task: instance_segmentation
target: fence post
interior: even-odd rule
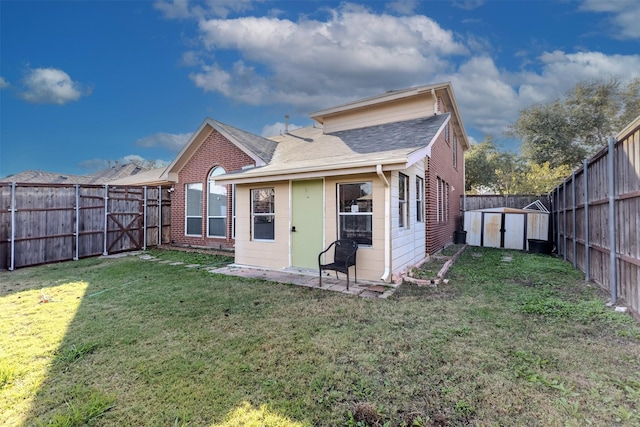
[[[147,236],[147,186],[143,186],[143,243],[142,247],[143,251],[146,250]]]
[[[608,156],[608,176],[609,204],[608,208],[609,220],[610,265],[609,279],[610,283],[611,304],[615,304],[617,300],[617,286],[616,251],[617,253],[616,242],[615,213],[615,184],[614,180],[615,172],[615,161],[614,157],[615,145],[615,137],[609,137]]]
[[[9,271],[13,271],[15,268],[15,221],[16,203],[16,199],[15,195],[16,191],[16,183],[12,181],[11,186],[11,202],[10,209],[11,223],[10,246],[10,256]]]
[[[589,232],[590,234],[589,225],[589,198],[588,175],[588,160],[584,158],[583,163],[584,187],[584,211],[585,233],[585,274],[585,281],[590,281],[590,239]]]
[[[577,234],[576,219],[576,212],[577,208],[576,197],[576,186],[575,177],[576,179],[575,171],[573,171],[572,176],[572,227],[573,249],[573,267],[577,269],[577,239],[576,232]]]
[[[160,184],[158,187],[158,246],[162,246],[162,187]]]
[[[75,249],[73,261],[77,261],[79,258],[79,232],[80,210],[80,206],[79,199],[80,201],[79,192],[79,184],[75,184],[75,242]]]
[[[109,200],[108,193],[108,184],[105,184],[104,187],[105,192],[104,195],[104,227],[103,252],[103,256],[104,256],[108,255],[107,248],[108,226],[108,198]]]
[[[567,258],[567,250],[566,246],[567,242],[567,220],[566,197],[566,178],[563,182],[563,258],[566,262]]]
[[[560,215],[560,186],[559,186],[555,188],[556,219],[557,244],[557,252],[558,256],[560,255],[561,237],[561,233],[560,229],[561,227],[559,215]]]

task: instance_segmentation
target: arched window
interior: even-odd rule
[[[215,185],[215,177],[227,173],[223,167],[217,166],[210,172],[208,182],[208,195],[207,214],[208,218],[207,237],[226,237],[227,211],[227,189],[226,185]]]

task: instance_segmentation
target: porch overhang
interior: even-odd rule
[[[410,166],[410,159],[406,156],[398,158],[363,162],[335,163],[331,165],[320,165],[313,167],[305,166],[297,167],[293,165],[284,168],[270,169],[268,167],[251,169],[235,173],[230,173],[216,177],[216,183],[225,184],[247,184],[265,182],[318,178],[333,176],[341,176],[373,173],[377,173],[377,166],[381,165],[384,172],[388,171],[403,170]]]

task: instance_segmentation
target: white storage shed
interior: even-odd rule
[[[530,239],[535,244],[544,243],[545,249],[548,245],[549,231],[549,212],[533,209],[518,209],[504,207],[466,211],[464,215],[464,229],[466,233],[466,243],[473,246],[513,249],[529,251]],[[536,247],[532,252],[543,252]]]

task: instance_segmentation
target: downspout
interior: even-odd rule
[[[434,109],[433,114],[436,115],[438,114],[438,101],[436,95],[435,89],[432,88],[431,90],[431,94],[434,100]]]
[[[383,172],[381,163],[376,166],[376,172],[385,185],[385,203],[384,226],[384,264],[385,268],[381,280],[386,282],[389,281],[390,275],[391,247],[391,209],[390,202],[391,204],[390,184]]]

